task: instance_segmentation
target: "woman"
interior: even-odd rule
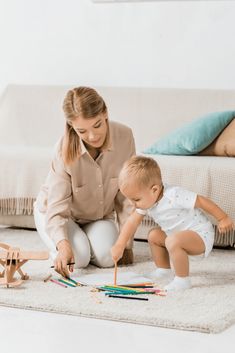
[[[103,99],[94,89],[86,87],[79,87],[69,90],[64,100],[63,108],[66,120],[66,126],[64,135],[57,145],[55,153],[48,176],[35,202],[34,213],[36,227],[42,239],[50,249],[56,271],[66,277],[73,271],[74,265],[79,268],[85,268],[90,262],[100,267],[112,267],[113,263],[110,250],[114,244],[123,225],[131,210],[131,205],[119,191],[117,178],[120,170],[125,161],[135,154],[135,145],[131,129],[121,124],[114,122],[109,122],[107,108]],[[131,244],[128,244],[130,258],[129,262],[133,261],[132,256]],[[119,230],[114,220],[116,215]]]

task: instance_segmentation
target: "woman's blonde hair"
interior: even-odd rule
[[[157,162],[152,158],[147,157],[143,156],[134,156],[127,160],[124,164],[120,172],[119,177],[119,186],[124,188],[129,185],[135,183],[139,186],[150,187],[154,185],[162,185],[162,181],[161,172],[160,168]]]
[[[105,103],[103,99],[93,88],[85,87],[79,87],[68,91],[65,97],[63,104],[63,109],[65,114],[66,122],[65,131],[63,139],[62,148],[62,157],[65,164],[69,164],[73,162],[80,154],[80,141],[79,137],[75,131],[72,126],[72,122],[79,117],[86,119],[94,118],[98,115],[107,113],[107,108]]]

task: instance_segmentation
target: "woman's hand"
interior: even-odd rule
[[[55,271],[62,275],[64,277],[69,277],[69,271],[73,273],[73,265],[69,265],[69,268],[68,265],[70,263],[74,263],[74,257],[73,253],[72,248],[68,240],[61,240],[57,245],[58,253],[56,258],[54,262],[54,267]]]
[[[226,216],[221,219],[218,223],[218,229],[220,233],[224,233],[226,232],[234,229],[234,225],[233,221],[230,217],[226,215]]]
[[[111,248],[111,252],[112,258],[114,262],[114,263],[118,262],[119,259],[122,258],[124,250],[123,246],[119,245],[115,245]]]

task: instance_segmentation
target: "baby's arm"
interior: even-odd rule
[[[111,251],[112,257],[114,262],[117,262],[122,256],[127,243],[128,243],[129,239],[134,235],[144,216],[134,211],[127,220],[123,227],[121,232],[115,244],[112,248]]]
[[[211,200],[203,196],[199,195],[198,194],[195,205],[196,208],[200,208],[202,209],[214,217],[218,222],[218,226],[219,232],[223,233],[230,230],[234,229],[234,224],[232,219],[217,205]]]

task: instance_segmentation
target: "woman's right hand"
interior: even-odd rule
[[[70,263],[74,263],[74,257],[73,253],[72,248],[68,240],[65,239],[60,241],[57,245],[58,253],[55,260],[54,261],[54,267],[55,271],[62,275],[64,277],[70,277],[69,272],[73,272],[73,265],[67,265]]]

